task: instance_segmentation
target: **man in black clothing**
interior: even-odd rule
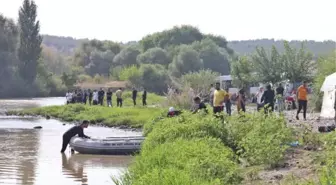
[[[109,88],[106,94],[107,105],[108,107],[112,107],[112,92]]]
[[[197,113],[199,110],[204,110],[207,114],[208,112],[208,111],[206,106],[203,101],[202,103],[200,97],[196,97],[192,100],[194,100],[195,105],[194,109],[192,113],[193,114]]]
[[[271,89],[271,85],[267,85],[266,90],[266,92],[265,90],[261,99],[261,101],[264,105],[265,113],[266,115],[269,111],[273,112],[274,110],[274,101],[275,95],[274,90]]]
[[[283,108],[283,104],[284,98],[283,100],[284,93],[284,89],[281,83],[280,83],[278,87],[276,89],[276,96],[277,104],[277,108],[279,112],[282,112]]]
[[[148,105],[147,104],[146,100],[147,98],[147,92],[145,88],[143,91],[142,98],[143,107],[144,106]]]
[[[83,129],[88,127],[89,122],[86,120],[84,120],[81,125],[77,126],[75,126],[71,128],[63,134],[63,140],[61,152],[62,154],[66,150],[67,146],[69,143],[72,137],[76,136],[77,134],[80,137],[86,138],[90,138],[90,137],[85,135],[83,131]]]
[[[90,88],[89,90],[88,88],[88,92],[89,104],[90,106],[92,103],[93,93]]]
[[[134,87],[132,93],[132,97],[134,105],[135,107],[136,105],[137,91]]]
[[[102,107],[103,104],[105,92],[104,91],[102,87],[98,93],[98,102],[99,100],[98,105],[99,103]]]

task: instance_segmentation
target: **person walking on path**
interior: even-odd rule
[[[307,96],[308,92],[307,83],[305,80],[302,85],[297,89],[298,108],[297,114],[296,115],[296,119],[299,120],[299,113],[300,113],[302,109],[303,111],[303,117],[305,121],[306,119],[307,103]]]
[[[112,107],[112,92],[110,88],[109,88],[106,94],[107,105],[108,107]]]
[[[223,104],[225,101],[227,97],[227,92],[221,89],[220,87],[220,83],[218,81],[216,84],[216,90],[214,91],[213,108],[213,112],[214,114],[219,113],[221,113],[223,110]]]
[[[226,112],[230,117],[231,115],[232,110],[231,106],[232,108],[231,98],[229,93],[229,89],[227,87],[226,91],[227,93],[226,92],[225,104]]]
[[[239,114],[240,112],[241,111],[246,112],[245,102],[246,100],[245,96],[245,92],[244,89],[240,89],[238,93],[237,104],[237,110]]]
[[[278,87],[276,89],[276,98],[277,106],[279,113],[283,111],[283,106],[284,106],[283,104],[284,100],[283,96],[284,98],[284,89],[281,83],[280,83]]]
[[[123,103],[122,94],[122,89],[120,88],[116,91],[116,95],[117,99],[116,98],[117,103],[117,107],[122,107],[122,101]]]
[[[260,110],[263,106],[262,100],[261,100],[264,93],[264,88],[262,87],[260,87],[258,92],[256,94],[257,107],[257,111],[261,111]]]
[[[267,85],[266,90],[263,94],[262,99],[261,97],[261,101],[264,105],[264,108],[265,114],[269,114],[267,113],[272,112],[274,111],[274,103],[275,95],[274,91],[271,86],[272,85]]]
[[[132,98],[134,106],[136,106],[136,100],[138,91],[137,91],[135,87],[134,86],[132,93]]]
[[[142,96],[142,102],[143,106],[147,106],[147,101],[146,103],[147,96],[147,92],[145,88],[144,88]]]

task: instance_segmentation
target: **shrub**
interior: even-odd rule
[[[238,184],[241,180],[238,174],[238,167],[233,161],[233,154],[231,150],[222,145],[219,140],[212,138],[193,139],[187,140],[181,138],[174,141],[164,143],[153,148],[145,148],[137,158],[135,163],[129,168],[129,180],[134,185],[147,185],[151,184],[172,185],[188,185],[193,184],[197,185],[202,184]]]
[[[229,118],[225,125],[227,129],[229,141],[233,142],[241,150],[237,153],[247,159],[250,164],[263,164],[272,165],[276,164],[283,159],[285,151],[288,147],[288,143],[292,140],[292,130],[286,126],[286,122],[284,117],[278,117],[273,114],[271,114],[265,117],[262,113],[256,113],[250,114],[244,114],[243,116],[235,115]]]

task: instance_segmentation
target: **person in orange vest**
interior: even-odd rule
[[[298,108],[297,114],[296,115],[296,119],[299,120],[299,113],[300,113],[302,109],[303,111],[303,117],[305,121],[306,119],[307,103],[307,96],[308,92],[307,83],[305,80],[302,85],[297,89]]]

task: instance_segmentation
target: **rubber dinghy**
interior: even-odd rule
[[[104,139],[99,139],[93,138],[89,139],[85,138],[81,138],[76,136],[71,139],[71,140],[69,144],[72,149],[79,153],[84,154],[91,154],[112,155],[122,155],[131,154],[137,152],[141,149],[141,144],[144,140],[144,137],[140,136],[126,137],[111,137]]]

